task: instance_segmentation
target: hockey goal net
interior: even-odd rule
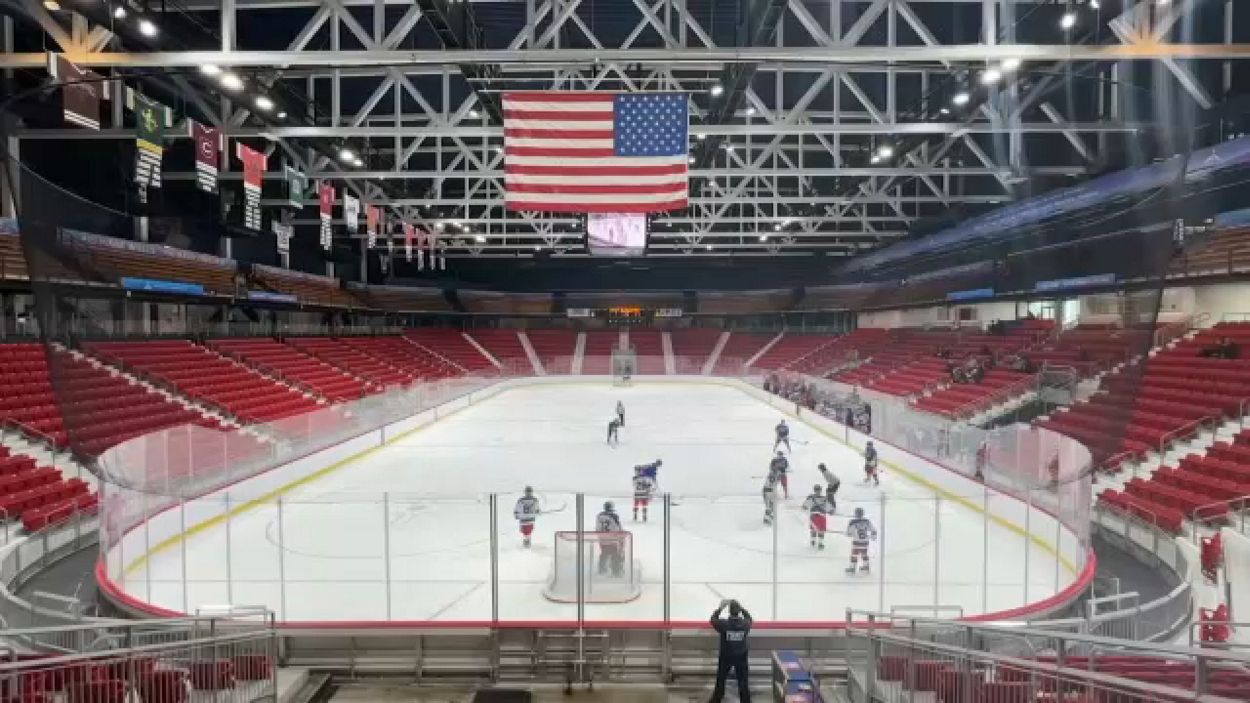
[[[632,532],[582,532],[582,557],[580,565],[585,603],[621,603],[634,600],[641,594],[640,571],[634,557]],[[578,560],[578,533],[574,531],[560,531],[555,533],[552,567],[544,592],[545,597],[553,601],[571,603],[577,601],[579,565]]]

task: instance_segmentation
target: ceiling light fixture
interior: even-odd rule
[[[123,5],[118,5],[113,9],[112,16],[117,20],[124,19],[128,14],[126,9]]]
[[[945,116],[950,114],[950,110],[946,107],[942,107],[939,111],[939,114]]]
[[[358,156],[351,161],[353,166],[359,167],[363,167],[364,163],[362,159]]]
[[[479,243],[483,243],[486,241],[486,237],[483,235],[479,234],[475,236],[475,241]]]
[[[353,151],[346,147],[342,147],[338,154],[340,159],[346,162],[350,162],[355,159],[355,155]]]
[[[696,135],[697,141],[701,141],[705,140],[707,135],[703,133],[700,133]]]
[[[992,85],[998,82],[1002,77],[1002,73],[998,69],[990,68],[983,72],[980,77],[980,82],[984,85]]]
[[[710,94],[714,97],[718,97],[724,93],[724,87],[720,83],[716,83],[711,86],[710,90]]]
[[[220,75],[222,71],[217,65],[210,63],[200,65],[200,71],[204,76],[215,77]]]
[[[145,18],[139,21],[138,26],[140,33],[148,37],[155,36],[158,32],[157,26],[150,20]]]
[[[260,95],[255,98],[254,104],[259,109],[266,112],[270,111],[274,108],[274,104],[272,100],[266,96]]]
[[[242,89],[243,85],[242,79],[236,74],[232,72],[226,72],[221,74],[219,80],[221,85],[227,90],[236,91]]]
[[[892,146],[888,145],[883,145],[878,148],[877,153],[882,159],[887,159],[892,157],[894,153]]]
[[[1089,0],[1088,5],[1091,9],[1097,10],[1100,9],[1100,4],[1099,0]]]
[[[535,252],[541,251],[542,247],[539,245],[535,245],[533,248]]]
[[[706,245],[706,250],[711,251],[713,250],[713,245],[709,244]]]
[[[284,111],[279,111],[276,115],[277,119],[286,119],[287,115],[288,114]]]
[[[967,104],[970,100],[970,94],[966,92],[960,92],[953,96],[952,101],[953,104],[960,106]]]
[[[878,155],[874,154],[870,159],[870,163],[875,165],[880,163],[881,159],[882,158]]]
[[[1061,18],[1059,24],[1062,29],[1067,30],[1071,29],[1075,26],[1077,18],[1075,12],[1067,11]]]
[[[780,224],[775,224],[774,227],[774,231],[781,231],[782,229],[782,225]]]
[[[746,110],[746,114],[749,116],[755,115],[756,111],[754,107],[749,107]]]
[[[1012,57],[1004,60],[1002,64],[1002,70],[1010,72],[1019,69],[1022,63],[1020,59]]]
[[[768,239],[768,235],[762,235],[759,235],[758,240],[761,242],[766,242]]]
[[[477,110],[474,109],[469,111],[469,116],[472,118],[477,118],[481,115],[480,114]]]
[[[42,4],[44,8],[52,12],[60,11],[61,5],[55,0],[44,0]]]

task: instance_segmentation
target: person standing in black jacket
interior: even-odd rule
[[[751,615],[735,600],[723,599],[710,618],[710,623],[719,635],[720,644],[717,676],[714,690],[711,699],[711,703],[719,703],[723,697],[726,680],[732,668],[737,677],[740,703],[750,703],[749,674],[749,656],[748,637],[753,621]],[[730,616],[722,619],[722,612],[728,606]]]

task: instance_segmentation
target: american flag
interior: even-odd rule
[[[505,203],[509,210],[590,213],[648,213],[686,208],[688,199],[688,99],[685,93],[551,92],[510,92],[504,94],[504,123]]]

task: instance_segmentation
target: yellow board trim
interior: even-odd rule
[[[291,491],[311,483],[362,459],[382,448],[411,436],[473,405],[469,403],[427,423],[310,474],[278,487],[256,498],[243,502],[224,513],[196,524],[173,536],[159,542],[124,568],[123,572],[126,577],[146,565],[152,556],[185,541],[190,537],[220,524],[228,519],[265,504]],[[1060,554],[1056,546],[1036,535],[1031,535],[1023,528],[1008,520],[988,513],[980,506],[937,485],[882,459],[881,463],[913,482],[979,513],[986,514],[989,519],[1019,535],[1028,538],[1044,551],[1053,555],[1073,576],[1078,570],[1072,562]],[[689,385],[716,385],[733,388],[756,401],[760,400],[736,384],[713,376],[699,381],[640,382],[666,386]],[[858,453],[853,446],[825,429],[809,422],[801,414],[782,407],[781,411],[828,438]],[[586,379],[566,380],[535,384],[539,386],[598,385],[603,380]],[[506,388],[492,395],[493,397],[516,389]],[[794,405],[787,400],[786,406]]]

